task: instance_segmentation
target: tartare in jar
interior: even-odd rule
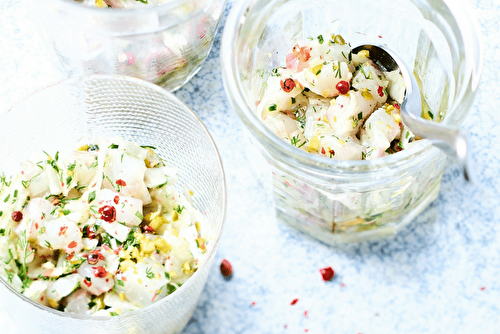
[[[273,68],[261,90],[260,99],[257,103],[257,111],[265,125],[285,141],[302,150],[334,159],[345,160],[366,160],[378,158],[404,149],[415,139],[415,135],[402,123],[400,115],[400,105],[404,98],[405,89],[404,80],[399,70],[391,71],[384,71],[371,60],[368,49],[353,55],[351,48],[340,35],[327,34],[296,43],[286,56],[286,66]]]
[[[114,316],[127,313],[149,305],[172,293],[190,278],[200,265],[206,252],[205,240],[203,236],[204,216],[192,205],[190,190],[179,191],[175,187],[178,178],[176,169],[166,166],[153,147],[140,146],[136,143],[118,138],[100,140],[90,143],[84,142],[73,152],[57,152],[53,155],[44,152],[37,159],[24,161],[19,174],[9,178],[2,175],[0,188],[0,275],[23,295],[39,303],[62,311],[81,315]]]

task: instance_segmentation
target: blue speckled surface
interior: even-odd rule
[[[462,180],[458,168],[452,165],[446,166],[439,196],[424,213],[396,236],[377,242],[366,242],[335,249],[303,236],[289,227],[277,222],[246,157],[241,138],[242,127],[226,98],[222,85],[219,61],[221,26],[211,54],[200,72],[175,94],[200,115],[212,134],[222,156],[228,182],[228,206],[226,227],[211,273],[197,309],[183,334],[215,333],[500,333],[500,160],[500,116],[498,105],[500,94],[496,62],[500,57],[499,1],[472,0],[484,37],[485,60],[481,86],[473,107],[463,125],[470,132],[470,143],[476,163],[477,184],[469,185]],[[23,2],[12,0],[1,0],[0,5],[0,111],[5,110],[13,103],[35,90],[65,77],[50,48],[41,38],[35,26],[27,17]],[[230,260],[234,269],[233,278],[227,281],[219,274],[218,265],[223,257]],[[329,282],[322,281],[319,269],[331,265],[336,271],[335,278]],[[0,314],[0,333],[15,333],[15,325]],[[296,297],[299,302],[290,305]]]

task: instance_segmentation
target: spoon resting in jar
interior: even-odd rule
[[[470,182],[470,167],[468,162],[467,135],[462,129],[450,127],[442,124],[427,120],[421,117],[422,111],[422,105],[420,91],[414,75],[410,72],[404,62],[385,46],[381,45],[370,45],[366,44],[353,48],[352,52],[357,53],[363,50],[369,51],[370,59],[376,63],[383,71],[393,71],[399,68],[404,80],[406,88],[404,100],[401,105],[401,117],[404,124],[416,135],[431,141],[433,145],[439,148],[457,163],[461,166],[464,178]]]

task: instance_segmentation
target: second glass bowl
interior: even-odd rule
[[[51,42],[64,68],[70,75],[113,74],[132,76],[154,83],[170,91],[176,90],[187,82],[200,68],[210,51],[226,4],[226,0],[170,0],[159,5],[143,6],[131,9],[118,9],[89,7],[74,0],[47,0],[43,1],[29,0],[28,5],[33,17],[44,31]]]

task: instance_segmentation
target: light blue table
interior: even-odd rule
[[[382,241],[349,245],[339,249],[333,249],[306,237],[281,223],[277,223],[241,145],[242,127],[226,98],[220,73],[219,50],[222,25],[209,58],[200,72],[176,94],[198,113],[211,132],[221,153],[228,181],[228,204],[226,228],[211,273],[197,309],[185,330],[185,334],[218,333],[500,333],[500,120],[500,95],[498,66],[500,58],[500,2],[473,0],[484,36],[485,60],[481,87],[473,108],[463,124],[470,131],[470,144],[477,166],[475,170],[478,182],[472,186],[464,183],[456,166],[446,166],[439,196],[424,213],[398,235]],[[38,31],[28,18],[23,2],[15,0],[0,0],[0,111],[6,110],[11,104],[37,89],[64,77],[51,49],[41,38]],[[230,259],[234,268],[233,278],[227,282],[219,273],[218,266],[222,258]],[[319,269],[331,265],[336,271],[336,277],[330,282],[322,282]],[[0,333],[17,333],[14,325],[0,313]]]

